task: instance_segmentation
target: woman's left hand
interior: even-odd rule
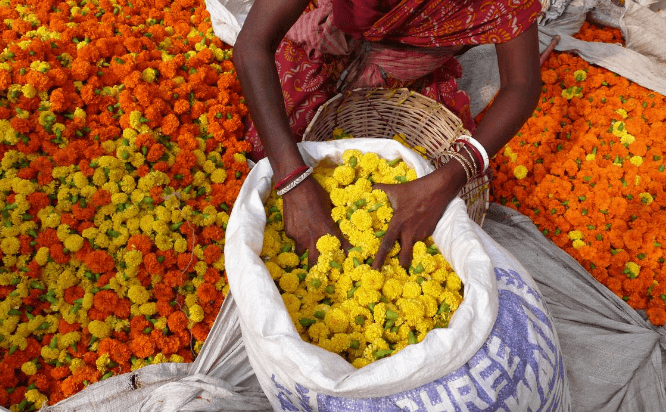
[[[400,265],[407,269],[411,261],[414,242],[422,241],[431,235],[449,203],[454,199],[466,182],[466,177],[462,168],[457,161],[453,160],[430,174],[410,182],[402,184],[378,184],[373,187],[386,192],[391,203],[394,213],[373,262],[373,269],[380,269],[385,259],[397,240],[400,241],[401,249],[399,255]]]

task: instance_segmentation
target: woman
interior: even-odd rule
[[[305,164],[296,146],[298,135],[313,109],[335,92],[335,85],[350,79],[353,86],[416,86],[454,110],[490,157],[494,156],[514,135],[534,110],[541,89],[537,27],[535,21],[542,6],[535,0],[320,0],[317,9],[303,14],[310,0],[255,0],[234,47],[234,61],[254,124],[277,181],[285,185],[298,178]],[[394,214],[372,266],[376,269],[380,267],[397,239],[402,246],[399,256],[401,266],[409,266],[414,242],[430,236],[447,206],[468,180],[465,161],[450,161],[429,175],[401,185],[375,185],[387,193],[394,209]],[[323,235],[331,232],[341,238],[340,232],[331,216],[331,206],[327,194],[311,176],[283,195],[285,231],[296,242],[298,254],[308,249],[310,266],[317,261],[316,240]],[[455,78],[460,76],[458,63],[451,57],[463,47],[483,43],[495,43],[501,86],[493,104],[478,127],[474,128],[465,94],[457,91]],[[461,151],[468,165],[482,166],[472,152]],[[338,82],[336,65],[353,69]],[[419,63],[406,69],[399,64],[415,60]],[[301,93],[296,103],[290,93]],[[305,72],[307,79],[292,80]],[[417,69],[417,78],[406,78]],[[424,77],[423,69],[432,71]],[[325,79],[312,83],[313,78]]]

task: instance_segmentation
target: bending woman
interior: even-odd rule
[[[317,7],[305,13],[310,0],[255,0],[234,47],[234,61],[253,121],[247,138],[260,137],[253,141],[255,158],[267,155],[277,182],[305,166],[296,144],[317,108],[335,93],[339,84],[355,87],[409,87],[441,102],[455,112],[491,158],[515,135],[534,110],[541,90],[538,35],[535,21],[542,7],[537,0],[319,0]],[[430,174],[406,184],[374,186],[386,191],[395,213],[372,264],[379,269],[397,239],[401,242],[400,262],[405,268],[409,265],[414,243],[430,236],[447,206],[468,181],[463,162],[449,162]],[[318,238],[330,232],[343,239],[331,215],[331,204],[325,191],[312,177],[308,177],[283,196],[285,232],[294,240],[299,254],[308,249],[310,266],[316,262],[317,253],[315,245]],[[456,79],[461,75],[460,66],[453,56],[465,47],[484,43],[495,43],[501,86],[494,102],[481,123],[475,128],[469,109],[469,97],[457,89]],[[461,151],[467,162],[477,167],[482,166],[472,153]]]

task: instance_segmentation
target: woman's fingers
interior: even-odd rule
[[[381,242],[378,250],[373,260],[372,268],[378,271],[382,267],[386,258],[393,247],[398,238],[399,232],[395,226],[390,224]]]

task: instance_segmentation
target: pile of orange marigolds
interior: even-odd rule
[[[542,68],[543,91],[537,109],[517,135],[492,162],[496,178],[492,186],[492,200],[513,208],[530,217],[546,236],[574,257],[599,281],[634,308],[645,310],[652,324],[663,325],[666,321],[666,231],[666,195],[664,191],[666,144],[666,102],[663,96],[646,89],[602,68],[592,66],[580,58],[569,54],[553,54]],[[619,30],[597,27],[586,23],[577,36],[584,41],[622,42]]]
[[[252,148],[241,137],[247,111],[230,59],[232,50],[215,37],[203,0],[2,0],[0,8],[0,259],[0,405],[23,412],[54,404],[105,378],[161,362],[190,362],[200,350],[228,290],[225,280],[223,246],[228,215],[249,168],[244,155]],[[660,213],[665,204],[663,152],[665,107],[662,97],[570,55],[553,55],[543,69],[544,90],[539,108],[511,144],[495,160],[494,200],[518,209],[532,218],[549,238],[577,258],[594,276],[637,309],[645,309],[655,325],[666,322],[666,279],[662,279],[665,217]],[[581,36],[616,42],[618,33],[585,26]]]

